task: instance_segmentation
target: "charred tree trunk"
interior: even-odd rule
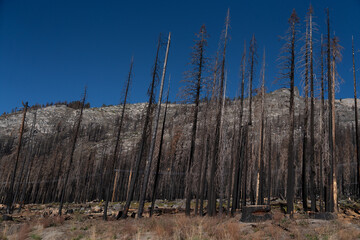
[[[264,51],[262,73],[261,98],[261,113],[260,140],[259,155],[258,164],[259,168],[257,174],[257,182],[256,191],[257,201],[257,205],[263,205],[264,203],[263,189],[264,187],[264,156],[264,131],[265,125],[264,127],[265,119],[264,105],[265,103],[265,48]]]
[[[120,119],[117,130],[117,134],[115,144],[114,150],[111,161],[110,166],[110,178],[112,181],[113,177],[113,173],[115,169],[116,162],[120,153],[119,148],[120,142],[120,138],[122,131],[123,123],[124,119],[127,100],[130,85],[132,73],[133,65],[133,58],[132,58],[130,66],[130,68],[127,80],[124,98],[122,106],[122,110]],[[106,197],[104,209],[103,219],[107,221],[107,212],[110,195],[111,184],[110,183],[107,187]],[[116,186],[114,183],[114,187]]]
[[[170,80],[169,82],[167,96],[164,113],[162,128],[161,133],[159,148],[159,151],[156,166],[155,176],[152,194],[152,202],[150,212],[150,218],[153,214],[156,198],[156,193],[158,185],[159,179],[159,175],[160,163],[162,155],[162,148],[165,129],[166,118],[168,105],[169,92],[170,84]]]
[[[288,162],[287,167],[288,169],[286,199],[287,197],[287,212],[292,214],[294,210],[294,205],[295,183],[294,148],[294,125],[295,121],[294,108],[294,86],[295,64],[295,53],[296,31],[296,25],[299,20],[294,9],[289,21],[291,34],[290,43],[290,70],[289,74],[290,86],[290,96],[289,115],[290,113],[289,122],[289,132],[288,155]]]
[[[140,195],[138,213],[138,217],[141,218],[143,213],[146,194],[148,182],[149,180],[151,167],[155,145],[158,126],[161,108],[161,104],[163,91],[164,82],[165,78],[167,63],[169,50],[171,38],[171,33],[169,33],[167,46],[164,63],[162,75],[160,88],[157,106],[155,117],[154,121],[155,125],[153,129],[151,143],[150,150],[149,152],[144,175],[144,179],[142,189]]]
[[[86,98],[86,94],[87,92],[85,87],[84,95],[81,103],[81,107],[79,116],[74,126],[74,132],[72,138],[72,144],[71,148],[70,157],[66,172],[65,180],[62,189],[61,193],[60,198],[59,215],[61,215],[64,201],[65,194],[69,177],[71,168],[72,168],[73,157],[76,146],[77,139],[79,134],[80,126],[82,118],[83,112],[84,107]]]
[[[359,133],[358,124],[358,113],[357,100],[356,75],[355,60],[354,41],[352,36],[352,50],[353,70],[354,90],[354,101],[355,129],[355,136],[356,150],[357,170],[357,196],[360,197],[360,151]]]
[[[17,169],[18,164],[21,150],[23,133],[24,131],[26,115],[28,107],[28,102],[22,105],[24,106],[23,115],[22,121],[19,133],[19,136],[17,148],[15,162],[13,172],[11,179],[10,185],[7,194],[7,199],[6,203],[7,205],[7,213],[11,213],[12,211],[12,205],[14,201],[14,194],[13,190],[15,182]]]
[[[217,165],[218,160],[219,162],[219,154],[220,132],[221,117],[222,109],[222,102],[223,98],[222,94],[224,90],[225,64],[226,49],[228,37],[228,30],[230,17],[229,14],[229,9],[227,13],[226,24],[224,42],[222,57],[221,69],[219,98],[218,99],[217,106],[216,119],[215,134],[213,152],[210,168],[210,174],[208,204],[208,212],[209,216],[214,216],[216,213],[216,197],[215,176]]]
[[[159,54],[160,49],[161,45],[161,34],[159,37],[154,67],[152,76],[152,80],[149,91],[149,99],[146,111],[142,134],[140,145],[136,158],[135,163],[132,169],[132,173],[127,193],[126,202],[124,207],[124,211],[122,217],[126,218],[134,193],[135,189],[135,185],[139,174],[139,170],[141,161],[145,147],[146,142],[147,138],[147,133],[150,122],[150,117],[152,105],[153,105],[155,84],[158,72]]]
[[[315,101],[314,92],[314,78],[313,55],[313,45],[312,34],[313,30],[312,15],[312,8],[310,5],[309,14],[309,45],[310,55],[309,53],[310,61],[310,92],[311,96],[310,111],[310,163],[310,187],[311,211],[315,213],[316,207],[316,197],[315,192],[316,188],[315,181],[315,145],[315,104],[314,99]]]
[[[308,111],[309,107],[308,99],[309,83],[309,61],[308,63],[309,57],[309,37],[308,22],[306,25],[306,30],[305,63],[305,103],[304,116],[303,137],[303,143],[302,164],[302,196],[303,208],[305,212],[308,211],[308,206],[307,201],[308,197],[307,176],[307,162],[308,164],[307,156],[308,150],[307,152],[308,144],[308,121],[309,115]]]
[[[191,136],[191,142],[189,159],[187,164],[186,177],[186,187],[185,194],[186,200],[185,213],[188,217],[190,214],[190,206],[192,195],[192,190],[191,188],[192,184],[192,180],[191,171],[194,158],[196,140],[198,117],[200,99],[200,95],[202,86],[202,77],[205,58],[204,60],[204,49],[207,43],[206,38],[207,37],[205,25],[203,25],[200,30],[199,37],[200,35],[200,40],[196,42],[194,49],[196,53],[193,53],[193,57],[192,61],[196,64],[197,71],[194,76],[196,81],[194,85],[195,89],[194,96],[195,94],[194,105],[195,103],[194,109]]]

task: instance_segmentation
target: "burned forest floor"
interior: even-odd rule
[[[274,199],[271,203],[271,211],[273,219],[262,222],[246,223],[240,221],[241,213],[237,213],[233,218],[225,215],[214,217],[201,217],[197,216],[185,217],[183,200],[170,201],[158,200],[153,217],[149,218],[149,212],[145,212],[144,217],[140,219],[131,217],[137,208],[137,202],[132,203],[129,218],[116,220],[116,216],[123,207],[123,203],[110,203],[108,221],[102,220],[104,202],[95,201],[82,204],[65,204],[63,216],[58,216],[58,204],[31,204],[25,205],[19,214],[16,208],[12,215],[5,215],[5,205],[0,205],[0,212],[2,216],[0,220],[0,239],[101,239],[226,239],[331,239],[360,239],[360,204],[349,199],[340,201],[340,207],[335,219],[329,220],[314,219],[311,214],[302,212],[300,203],[295,205],[298,211],[291,217],[283,213],[284,202]],[[145,205],[147,210],[150,205]]]

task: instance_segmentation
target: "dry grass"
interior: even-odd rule
[[[40,226],[41,225],[44,228],[46,228],[54,226],[62,225],[64,223],[65,219],[63,216],[57,216],[55,217],[46,217],[38,221]]]
[[[339,219],[330,221],[326,221],[310,219],[305,215],[299,214],[292,219],[276,210],[275,210],[273,220],[260,223],[243,223],[239,221],[240,215],[230,218],[225,216],[221,217],[186,217],[183,213],[175,214],[167,214],[150,218],[118,220],[110,217],[108,222],[103,221],[100,216],[91,216],[84,214],[76,213],[68,215],[66,218],[53,216],[42,217],[42,215],[33,213],[27,220],[17,220],[13,222],[4,222],[0,223],[0,231],[3,235],[0,234],[0,239],[39,239],[43,238],[60,239],[168,239],[206,239],[210,240],[221,239],[228,239],[232,240],[239,239],[360,239],[360,218],[344,215],[339,215]]]
[[[30,231],[31,233],[30,225],[27,223],[23,224],[20,228],[20,229],[18,233],[17,239],[22,240],[24,240],[28,238],[29,236]]]

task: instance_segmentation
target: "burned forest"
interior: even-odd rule
[[[326,10],[326,19],[316,18],[316,11],[321,11],[310,6],[305,16],[299,16],[295,10],[289,13],[288,27],[281,39],[283,46],[279,51],[279,59],[270,59],[265,46],[260,45],[255,35],[241,43],[232,41],[231,15],[230,8],[224,17],[223,29],[221,33],[209,35],[207,26],[202,25],[194,36],[193,46],[189,46],[188,65],[182,66],[185,70],[181,81],[172,79],[166,64],[177,57],[173,51],[178,45],[171,33],[160,35],[155,46],[151,74],[142,84],[148,85],[147,102],[135,103],[128,101],[136,81],[137,58],[129,60],[128,73],[123,76],[124,89],[119,91],[120,104],[92,108],[87,101],[87,87],[78,100],[70,103],[62,102],[46,105],[24,103],[22,108],[0,116],[0,200],[3,214],[13,214],[29,204],[55,204],[58,215],[66,214],[70,203],[80,204],[94,201],[99,202],[104,220],[113,215],[117,218],[152,216],[156,210],[158,200],[174,201],[171,208],[180,210],[185,216],[234,216],[240,212],[245,213],[255,207],[268,211],[275,199],[283,211],[291,216],[297,212],[315,214],[339,212],[339,202],[345,199],[360,199],[360,142],[358,120],[357,82],[360,39],[352,37],[352,80],[354,97],[339,100],[336,96],[341,89],[342,76],[337,67],[342,59],[343,47],[333,28],[331,11]],[[239,72],[236,86],[228,78],[228,57],[234,45],[240,45],[238,69],[231,70]],[[278,66],[278,76],[275,80],[267,76],[267,64],[271,61],[276,61]],[[217,51],[213,52],[207,40],[219,37]],[[173,81],[180,81],[181,88],[174,90],[170,89]],[[229,88],[238,88],[237,96],[228,96]],[[121,203],[121,208],[114,212],[111,207],[115,203]],[[276,90],[267,90],[269,85],[276,85]],[[325,31],[321,33],[318,26],[322,24]],[[168,101],[176,97],[177,101]]]

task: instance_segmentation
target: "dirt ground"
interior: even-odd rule
[[[345,239],[360,239],[360,215],[356,204],[347,202],[342,205],[336,220],[320,220],[311,218],[308,214],[299,212],[294,214],[292,218],[288,215],[283,214],[280,209],[274,205],[272,209],[273,219],[264,222],[254,223],[244,223],[239,221],[241,214],[237,214],[232,218],[225,215],[216,217],[186,217],[181,208],[169,210],[168,204],[164,207],[159,205],[156,214],[151,218],[147,217],[147,213],[142,219],[131,218],[116,220],[117,209],[119,204],[112,204],[108,221],[102,221],[102,202],[93,202],[85,204],[69,204],[64,208],[67,213],[57,217],[57,208],[56,204],[38,205],[26,205],[21,212],[12,214],[12,220],[0,220],[0,239],[105,239],[228,239]],[[4,213],[5,206],[0,206],[0,212]]]

